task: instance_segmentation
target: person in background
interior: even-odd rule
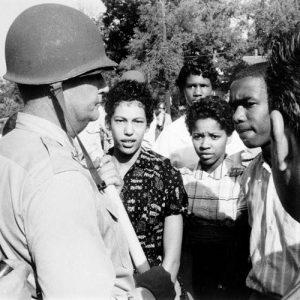
[[[79,133],[79,138],[80,138],[92,160],[93,161],[98,161],[105,155],[107,146],[105,142],[107,137],[106,133],[105,122],[105,115],[103,105],[103,99],[104,94],[108,92],[109,88],[103,78],[101,81],[102,85],[98,92],[98,97],[100,105],[98,106],[99,116],[97,120],[89,122],[82,132]],[[75,144],[79,153],[79,156],[83,157],[80,146],[75,142]]]
[[[189,265],[184,265],[182,269],[183,276],[187,276],[184,280],[184,286],[188,287],[187,279],[192,278],[192,286],[191,293],[195,299],[236,299],[245,287],[245,280],[248,269],[247,262],[249,250],[249,233],[247,221],[247,205],[243,199],[239,199],[241,176],[244,170],[243,166],[235,162],[231,157],[226,154],[226,145],[234,130],[231,107],[227,102],[216,96],[207,96],[199,102],[194,103],[188,108],[186,116],[186,125],[191,136],[192,142],[198,157],[198,166],[193,170],[184,167],[180,169],[189,202],[188,208],[187,225],[185,229],[185,250],[191,252],[191,260]],[[190,269],[192,277],[187,275]]]
[[[136,299],[174,298],[175,292],[170,274],[160,267],[153,268],[136,277],[134,282],[133,269],[126,233],[119,222],[119,213],[117,207],[107,193],[106,186],[113,185],[118,188],[122,188],[122,181],[110,156],[104,156],[98,165],[86,167],[81,164],[73,140],[90,122],[98,119],[99,113],[98,108],[100,104],[98,94],[103,86],[101,72],[117,65],[106,56],[102,39],[98,29],[88,17],[78,10],[62,5],[49,3],[33,6],[22,12],[14,21],[7,33],[5,51],[7,70],[4,78],[17,84],[24,102],[24,108],[18,115],[15,129],[0,140],[0,167],[1,171],[0,192],[0,243],[3,256],[8,259],[16,259],[30,269],[28,280],[34,288],[33,298],[48,299],[94,299],[125,298]],[[96,173],[101,180],[94,180]]]
[[[271,128],[266,80],[265,81],[267,63],[252,65],[240,71],[236,76],[230,88],[230,103],[234,111],[233,117],[236,130],[247,147],[261,147],[262,151],[249,165],[244,172],[241,183],[241,198],[248,202],[249,223],[251,227],[250,242],[250,255],[252,266],[245,283],[251,290],[250,299],[281,299],[288,289],[292,281],[299,272],[300,262],[300,224],[292,218],[290,214],[283,208],[275,189],[271,169]]]
[[[170,159],[172,165],[178,168],[183,167],[187,167],[192,170],[196,167],[199,159],[195,151],[188,131],[185,124],[185,115],[183,115],[175,121],[164,130],[162,132],[156,141],[152,149],[158,153]],[[182,67],[177,79],[176,84],[180,91],[184,96],[188,107],[207,96],[212,95],[217,84],[217,73],[211,62],[207,60],[208,61],[202,61],[196,64],[186,64]],[[239,152],[246,148],[240,140],[236,139],[232,143],[227,145],[232,149],[226,153],[230,155]]]
[[[300,200],[299,196],[300,186],[300,112],[300,103],[299,84],[300,78],[299,68],[300,50],[300,28],[299,26],[288,35],[283,37],[274,44],[271,55],[269,59],[269,66],[267,70],[266,82],[268,87],[268,91],[271,114],[271,126],[272,137],[271,141],[272,149],[271,153],[272,161],[272,170],[275,187],[281,202],[287,213],[298,222],[300,222]],[[295,300],[300,298],[300,273],[298,268],[296,275],[286,293],[284,299]]]
[[[165,96],[163,92],[159,92],[157,97],[156,106],[154,110],[154,116],[152,121],[149,127],[144,136],[143,142],[143,146],[149,149],[152,149],[153,145],[163,130],[172,123],[171,115],[167,113],[166,110]]]
[[[179,172],[173,168],[168,160],[151,151],[142,147],[143,138],[146,131],[153,118],[154,102],[146,83],[141,83],[134,80],[125,80],[118,83],[109,91],[105,105],[107,124],[112,134],[114,146],[109,152],[112,156],[124,182],[121,193],[121,197],[140,242],[144,250],[150,266],[162,265],[171,275],[171,279],[175,282],[180,262],[183,223],[182,214],[187,202],[187,198]]]

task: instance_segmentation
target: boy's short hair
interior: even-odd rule
[[[218,83],[218,74],[215,68],[212,63],[208,60],[207,60],[195,63],[185,63],[183,67],[182,67],[176,80],[176,85],[179,89],[182,92],[185,86],[188,76],[192,75],[196,75],[200,76],[200,75],[204,78],[208,78],[210,81],[212,85],[213,89],[217,87]]]
[[[232,81],[238,80],[247,77],[252,77],[261,78],[265,79],[267,70],[268,64],[267,62],[261,62],[263,63],[259,63],[251,65],[250,65],[240,70],[233,76],[233,80]]]
[[[202,119],[210,118],[216,120],[220,125],[221,129],[225,130],[227,136],[230,136],[234,130],[233,116],[233,112],[231,106],[224,100],[217,96],[207,96],[199,101],[194,103],[187,109],[186,118],[186,124],[189,132],[191,136],[197,120]]]
[[[153,119],[153,113],[156,106],[156,102],[153,98],[149,89],[146,83],[138,82],[134,80],[125,80],[119,82],[114,86],[111,89],[107,94],[104,106],[106,114],[106,119],[109,123],[111,119],[117,106],[123,101],[127,102],[138,101],[142,103],[144,107],[147,123],[148,127]]]
[[[270,109],[280,111],[284,119],[285,123],[294,133],[300,142],[300,24],[289,34],[281,37],[281,39],[274,43],[269,61],[269,66],[267,72],[266,81],[268,88],[269,101]]]

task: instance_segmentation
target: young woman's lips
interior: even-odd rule
[[[135,141],[136,140],[122,140],[122,142],[121,140],[122,144],[126,149],[128,147],[132,147],[134,145]]]

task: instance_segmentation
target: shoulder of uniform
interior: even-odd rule
[[[57,141],[49,138],[47,137],[41,137],[41,140],[48,153],[51,166],[55,174],[68,171],[76,171],[80,169],[82,167],[77,158],[76,152],[74,147],[74,151],[71,147],[68,147],[64,146]]]

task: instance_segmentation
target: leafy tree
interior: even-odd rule
[[[271,0],[257,0],[245,4],[244,9],[247,13],[247,18],[253,22],[253,28],[252,32],[250,31],[248,42],[250,49],[257,48],[261,54],[266,54],[271,47],[273,42],[276,38],[280,37],[282,33],[285,33],[293,29],[300,19],[300,13],[298,4],[298,0],[287,0],[283,1],[277,0],[269,1]]]
[[[238,1],[233,0],[229,1],[186,0],[176,1],[168,1],[164,0],[156,1],[151,1],[143,0],[139,8],[140,18],[133,38],[129,44],[129,55],[126,59],[122,61],[120,67],[125,69],[140,68],[148,75],[148,79],[163,82],[167,88],[173,83],[184,60],[192,56],[203,56],[210,60],[214,59],[216,66],[220,69],[224,69],[238,60],[246,51],[246,45],[245,40],[241,37],[239,28],[231,26],[231,20],[235,15],[238,5]],[[216,56],[212,53],[220,53]]]
[[[111,59],[119,63],[123,59],[129,54],[127,48],[128,44],[134,33],[134,29],[137,24],[139,17],[138,11],[139,1],[137,0],[105,0],[102,2],[106,5],[107,11],[103,14],[102,21],[98,20],[98,25],[101,29],[104,35],[104,41],[106,44],[106,50]]]
[[[0,118],[7,117],[18,111],[22,108],[23,104],[23,102],[21,98],[18,90],[15,84],[7,81],[1,80],[0,81]]]

